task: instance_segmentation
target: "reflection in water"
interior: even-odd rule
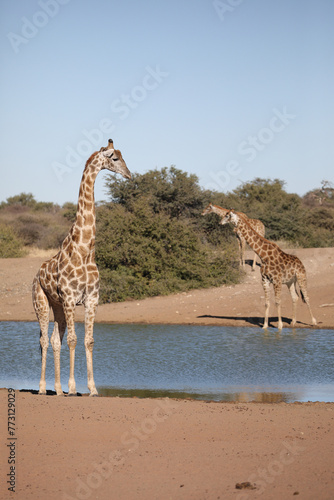
[[[213,394],[203,393],[192,393],[163,390],[158,390],[122,389],[98,387],[98,391],[101,396],[114,397],[126,397],[149,398],[163,398],[167,397],[177,399],[191,399],[212,401],[237,402],[247,402],[270,403],[289,402],[298,400],[297,394],[293,394],[278,392],[271,393],[269,392],[258,393],[250,392],[230,392]]]
[[[108,325],[96,324],[94,330],[94,369],[95,381],[100,394],[113,396],[164,397],[186,398],[225,401],[289,402],[294,401],[333,401],[334,367],[332,361],[334,348],[333,331],[305,329],[291,330],[287,329],[278,334],[276,329],[265,331],[255,328],[166,325]],[[0,387],[12,387],[20,389],[38,389],[40,373],[39,330],[37,323],[25,323],[3,322],[0,326]],[[87,393],[86,380],[86,362],[83,342],[84,325],[78,324],[75,374],[78,392]],[[69,351],[65,340],[61,355],[61,382],[66,391],[69,372]],[[48,352],[47,367],[47,389],[53,389],[54,383],[53,353],[50,345]]]
[[[263,392],[255,393],[249,392],[251,393],[242,393],[236,394],[236,400],[240,402],[245,402],[252,401],[262,403],[270,403],[289,402],[291,399],[296,400],[297,395],[287,394],[280,392]]]

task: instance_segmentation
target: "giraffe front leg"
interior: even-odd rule
[[[63,393],[61,385],[60,376],[60,358],[61,344],[59,336],[58,326],[56,322],[55,323],[53,332],[51,336],[51,344],[53,349],[54,359],[55,381],[54,387],[56,392],[57,396],[63,396]]]
[[[54,314],[54,329],[51,338],[51,344],[53,349],[54,357],[55,379],[55,390],[58,396],[63,396],[63,393],[61,385],[60,372],[60,357],[61,347],[62,341],[66,327],[66,323],[64,313],[61,306],[52,306]]]
[[[265,295],[265,314],[263,327],[261,328],[266,329],[268,328],[268,322],[270,303],[270,282],[264,277],[262,277],[262,283]]]
[[[277,304],[278,318],[278,329],[280,332],[283,328],[283,324],[281,316],[281,304],[279,303]]]
[[[77,337],[75,331],[75,327],[74,314],[75,304],[69,305],[64,305],[64,309],[67,326],[68,330],[67,339],[67,343],[69,348],[70,354],[70,371],[68,385],[68,396],[76,396],[77,392],[76,391],[76,386],[74,374],[75,360],[75,350],[77,342]]]
[[[278,284],[274,284],[275,301],[277,309],[278,319],[278,330],[282,330],[283,328],[283,324],[281,316],[281,294],[282,284],[280,283],[276,283]]]
[[[238,243],[239,251],[239,263],[240,267],[243,267],[243,261],[242,244],[242,240],[238,233],[237,232],[235,228],[234,231],[236,234]]]
[[[243,238],[239,241],[241,241],[241,246],[240,250],[241,254],[241,265],[244,270],[245,268],[245,239]]]
[[[93,349],[94,345],[93,330],[95,317],[97,306],[97,300],[93,300],[85,302],[85,346],[87,366],[87,385],[90,392],[90,396],[97,396],[98,394],[95,384],[93,372]]]
[[[41,370],[41,374],[39,386],[39,394],[41,395],[45,395],[46,393],[46,362],[48,345],[49,343],[48,334],[44,335],[42,331],[41,332],[40,342],[41,348],[42,357]]]
[[[253,260],[252,271],[255,271],[256,267],[257,259],[257,255],[254,251],[254,256]]]

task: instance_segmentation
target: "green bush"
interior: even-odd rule
[[[0,225],[0,258],[5,258],[22,257],[24,254],[23,245],[22,241],[18,238],[11,227],[3,225]]]
[[[118,204],[102,207],[98,210],[98,221],[96,247],[96,259],[100,270],[101,282],[101,290],[100,297],[102,302],[115,301],[159,295],[235,282],[239,279],[239,268],[235,261],[236,257],[229,245],[218,254],[201,243],[200,238],[193,229],[191,225],[162,213],[156,214],[145,198],[141,198],[132,204],[132,212],[128,211],[124,206]]]

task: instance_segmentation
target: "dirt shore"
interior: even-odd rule
[[[160,297],[109,304],[99,306],[95,322],[118,323],[139,323],[194,324],[242,326],[262,326],[264,311],[264,295],[261,283],[259,265],[254,273],[247,264],[245,277],[242,283],[234,286],[225,286],[203,290],[196,290],[164,297]],[[46,257],[29,257],[20,259],[0,259],[0,321],[36,321],[31,299],[31,286],[33,278]],[[321,248],[319,249],[309,249],[287,250],[300,258],[306,267],[308,280],[308,288],[312,310],[320,328],[334,328],[334,248]],[[284,285],[282,295],[282,316],[286,327],[290,325],[292,305],[288,289]],[[297,327],[310,327],[310,316],[306,305],[299,300],[297,310]],[[277,326],[277,314],[272,291],[271,314],[272,326]],[[76,319],[81,322],[84,318],[84,311],[82,306],[77,308]],[[245,255],[250,260],[253,256],[253,252],[249,252]]]
[[[188,500],[226,499],[247,500],[260,498],[278,500],[291,498],[328,500],[334,498],[334,475],[333,460],[334,438],[334,403],[224,403],[166,399],[108,398],[39,396],[31,392],[15,391],[15,396],[6,389],[0,389],[0,498],[64,500],[76,499],[149,500],[181,499]],[[263,320],[264,300],[258,268],[253,274],[248,265],[243,283],[232,287],[223,287],[137,301],[99,306],[97,321],[120,323],[213,324],[218,325],[261,326]],[[0,321],[36,321],[31,301],[31,281],[44,257],[0,260]],[[334,248],[291,251],[299,256],[307,269],[309,293],[313,312],[320,328],[334,329]],[[298,328],[311,326],[307,306],[299,301],[297,311]],[[285,286],[282,305],[285,327],[289,326],[292,308],[288,292]],[[276,310],[272,303],[272,325],[277,326]],[[77,319],[83,321],[83,308],[78,308]],[[8,491],[11,486],[10,480],[16,493]],[[13,436],[7,430],[15,428]]]

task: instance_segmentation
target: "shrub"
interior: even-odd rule
[[[5,258],[22,257],[24,254],[23,246],[23,242],[18,238],[11,227],[3,225],[0,225],[0,258]]]
[[[24,242],[25,245],[36,245],[38,241],[43,230],[43,226],[37,218],[29,214],[27,215],[21,216],[17,218],[15,225],[16,230],[20,237]]]

